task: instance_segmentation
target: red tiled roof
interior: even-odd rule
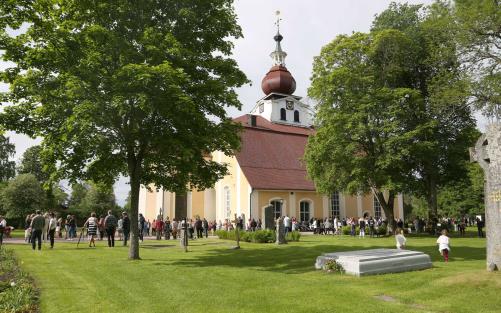
[[[304,154],[305,146],[309,135],[313,133],[312,128],[305,128],[283,125],[272,123],[259,116],[256,116],[257,123],[255,127],[248,125],[248,114],[234,119],[235,122],[239,122],[244,126],[244,130],[241,135],[242,141],[241,150],[235,155],[243,172],[252,187],[256,189],[275,190],[315,190],[313,182],[308,179],[306,170],[301,161]]]

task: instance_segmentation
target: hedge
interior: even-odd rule
[[[276,241],[276,232],[273,230],[257,230],[253,232],[251,231],[239,231],[240,241],[244,242],[261,243],[272,243]],[[216,235],[221,239],[232,240],[236,240],[236,234],[234,230],[229,231],[223,230],[217,230]],[[287,241],[299,241],[301,235],[297,230],[292,232],[288,232],[286,238]]]
[[[375,235],[379,234],[381,236],[385,236],[387,232],[387,228],[386,225],[382,225],[375,229]],[[342,234],[345,235],[350,235],[351,233],[351,226],[343,226],[342,229]],[[366,227],[365,230],[365,235],[368,236],[370,235],[370,231],[369,227]],[[361,234],[360,233],[359,227],[357,226],[356,225],[355,234],[357,235]]]

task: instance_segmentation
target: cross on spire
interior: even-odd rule
[[[276,17],[275,25],[277,26],[277,33],[279,33],[280,29],[280,22],[282,19],[280,17],[280,12],[278,9],[275,13]]]

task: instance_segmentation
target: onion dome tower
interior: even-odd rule
[[[279,25],[280,19],[277,17],[277,33],[274,37],[276,44],[276,48],[270,55],[273,61],[273,65],[269,71],[262,80],[261,85],[263,92],[267,95],[274,93],[279,93],[288,95],[292,95],[296,88],[296,81],[285,66],[285,58],[288,54],[281,49],[281,42],[284,37],[280,34]]]

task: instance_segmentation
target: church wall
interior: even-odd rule
[[[204,209],[205,201],[204,196],[204,191],[192,190],[191,195],[192,204],[191,205],[191,217],[193,218],[197,216],[201,217],[202,219],[204,216]]]
[[[362,210],[362,214],[356,216],[363,216],[363,215],[366,211],[370,216],[374,216],[374,196],[371,194],[365,194],[363,197],[363,199],[362,204],[363,202]]]
[[[355,195],[345,195],[345,215],[341,214],[341,218],[346,217],[346,218],[359,215],[358,214],[357,211],[358,210],[357,201],[357,196]]]
[[[278,200],[283,199],[282,210],[283,215],[288,212],[289,208],[289,192],[285,191],[261,191],[260,189],[259,194],[258,208],[253,207],[253,211],[257,211],[257,217],[264,221],[264,208],[269,205],[271,200]]]
[[[156,191],[153,186],[152,192],[148,192],[146,188],[146,202],[144,214],[145,219],[148,220],[148,219],[151,221],[156,218],[156,214],[158,214],[158,209],[155,209],[160,203],[157,206],[157,191]]]
[[[324,206],[323,196],[315,192],[295,192],[296,198],[296,208],[294,218],[295,216],[298,220],[300,216],[300,201],[310,201],[310,217],[320,218],[324,218],[324,210],[326,209]]]

